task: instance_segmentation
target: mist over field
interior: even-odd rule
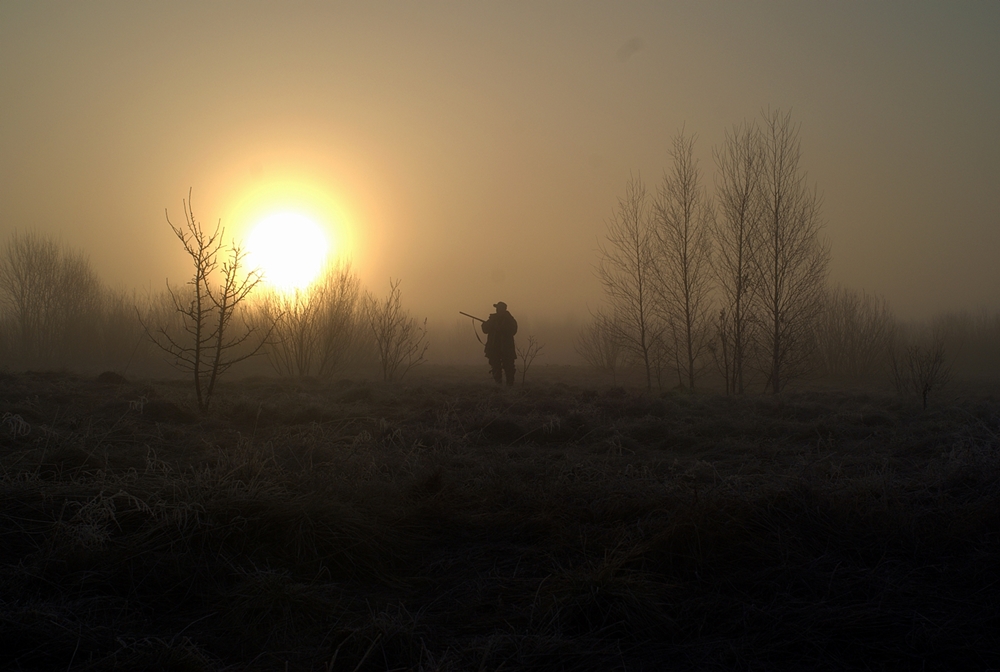
[[[369,671],[1000,669],[1000,171],[1000,2],[875,4],[810,2],[274,3],[0,3],[0,669],[24,670]]]
[[[0,132],[0,234],[32,230],[83,251],[106,284],[145,291],[187,278],[187,263],[164,222],[164,207],[178,214],[190,187],[199,218],[243,240],[258,220],[278,208],[296,208],[315,218],[334,240],[334,253],[349,257],[366,287],[377,289],[400,277],[410,309],[447,335],[461,310],[479,315],[501,299],[518,315],[551,329],[569,322],[581,327],[601,302],[594,252],[631,175],[655,185],[669,165],[671,140],[680,129],[697,138],[695,149],[708,191],[714,191],[713,153],[730,128],[769,109],[790,110],[801,129],[803,171],[823,195],[823,235],[831,245],[830,282],[884,296],[902,319],[925,319],[948,312],[997,308],[1000,195],[994,187],[1000,170],[996,31],[1000,9],[988,2],[957,6],[911,3],[906,10],[805,3],[746,7],[724,3],[612,7],[555,3],[535,7],[367,4],[363,7],[173,4],[169,7],[4,4],[0,26],[4,120]],[[553,334],[552,361],[573,360]]]

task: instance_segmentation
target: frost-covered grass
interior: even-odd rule
[[[170,383],[108,385],[59,373],[0,376],[0,667],[7,669],[349,670],[866,669],[983,669],[1000,667],[1000,404],[985,392],[923,411],[913,402],[880,395],[829,391],[737,399],[710,394],[657,394],[545,382],[509,390],[453,378],[389,386],[367,382],[245,381],[224,387],[208,417],[198,417],[183,385]]]

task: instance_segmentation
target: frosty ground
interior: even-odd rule
[[[0,665],[7,669],[345,670],[869,669],[984,668],[1000,666],[1000,403],[995,389],[959,388],[924,412],[917,401],[882,392],[799,390],[775,396],[728,397],[717,393],[657,392],[592,384],[583,377],[544,379],[511,389],[494,387],[472,372],[452,371],[391,385],[361,380],[233,380],[222,387],[207,415],[198,414],[184,381],[109,382],[63,373],[0,374]]]

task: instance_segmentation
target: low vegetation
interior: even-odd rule
[[[404,385],[353,381],[222,380],[210,413],[200,414],[188,383],[130,383],[117,376],[22,373],[0,375],[0,668],[23,670],[232,670],[984,669],[1000,667],[1000,414],[994,392],[942,399],[925,411],[916,398],[822,391],[755,397],[636,392],[543,380],[508,390],[426,369]]]

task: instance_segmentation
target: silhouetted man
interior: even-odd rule
[[[485,355],[488,359],[493,377],[499,385],[502,381],[503,373],[506,373],[507,385],[514,385],[516,352],[514,338],[518,328],[516,319],[507,310],[507,305],[502,301],[495,304],[496,312],[490,315],[488,319],[481,324],[482,332],[488,336],[485,347]]]

